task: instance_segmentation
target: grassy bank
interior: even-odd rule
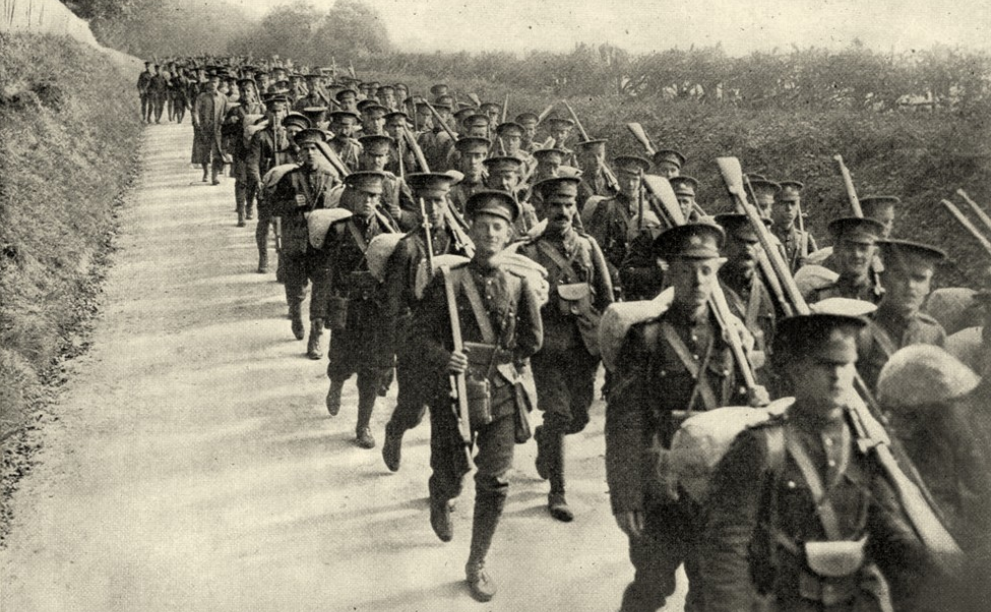
[[[61,363],[85,349],[87,327],[97,309],[100,280],[115,227],[116,205],[134,173],[141,127],[133,81],[137,77],[111,61],[106,55],[68,39],[28,35],[0,35],[0,200],[0,427],[4,456],[2,487],[4,499],[26,467],[25,456],[31,444],[28,433],[43,414],[46,404],[64,377]]]

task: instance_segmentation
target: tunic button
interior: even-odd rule
[[[836,461],[831,459],[827,461],[827,463],[829,467],[835,467],[836,465]]]
[[[825,445],[828,447],[832,447],[834,443],[832,439],[830,438],[826,438],[825,441]]]
[[[790,480],[788,481],[787,482],[787,487],[790,489],[795,489],[797,485],[796,484],[794,481]]]
[[[697,361],[698,359],[699,361],[699,357],[696,353],[695,355],[692,355],[693,359]]]
[[[661,377],[665,377],[667,373],[666,370],[661,370],[659,374]]]

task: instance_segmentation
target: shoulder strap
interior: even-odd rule
[[[539,240],[536,244],[538,249],[551,259],[560,268],[571,277],[571,282],[581,282],[572,265],[578,255],[580,248],[576,246],[571,256],[566,260],[558,250],[544,240]]]
[[[898,346],[888,333],[875,320],[870,320],[869,325],[873,336],[885,354],[889,358],[898,350]]]
[[[812,494],[819,518],[827,537],[831,540],[841,540],[842,536],[835,509],[828,497],[819,473],[805,446],[794,432],[785,431],[785,443],[788,453],[792,456]]]
[[[701,394],[703,402],[708,411],[718,406],[716,396],[705,374],[704,368],[706,367],[714,346],[714,337],[710,337],[709,343],[706,350],[706,354],[701,367],[696,361],[685,344],[670,323],[666,321],[660,321],[660,331],[668,345],[672,348],[684,366],[696,381],[689,404],[685,409],[691,412],[696,394]]]
[[[473,314],[478,324],[484,340],[487,344],[496,344],[497,340],[493,327],[484,307],[481,296],[470,272],[465,267],[458,270],[459,279],[459,284],[462,286],[471,306]]]

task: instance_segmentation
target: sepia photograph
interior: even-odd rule
[[[971,0],[669,0],[0,0],[0,611],[5,612],[986,612],[991,610],[991,312],[991,5]]]

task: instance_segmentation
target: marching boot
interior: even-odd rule
[[[370,431],[370,421],[377,396],[377,384],[368,385],[367,381],[363,381],[359,378],[358,392],[359,390],[358,413],[356,428],[356,444],[360,447],[366,449],[370,449],[375,447],[375,440]]]
[[[548,501],[548,509],[552,517],[563,522],[571,522],[574,518],[573,513],[569,507],[565,498],[565,460],[564,456],[565,448],[564,440],[565,434],[556,431],[544,434],[547,439],[545,443],[548,455],[549,478],[551,485]]]
[[[431,493],[430,500],[430,522],[433,530],[439,539],[443,542],[450,542],[453,538],[453,525],[451,521],[451,516],[452,504],[451,500],[437,498]]]
[[[324,328],[323,319],[312,319],[309,335],[307,350],[307,356],[312,360],[318,360],[322,358],[321,344]]]
[[[294,337],[298,340],[303,340],[305,336],[305,330],[301,313],[301,304],[292,304],[289,309],[291,321],[291,327]]]
[[[268,256],[267,249],[259,251],[259,260],[257,272],[260,274],[263,274],[267,272],[268,262]]]
[[[344,381],[342,381],[331,379],[330,387],[326,399],[326,406],[330,416],[336,416],[339,412],[341,404],[341,399]]]
[[[472,535],[469,558],[465,568],[466,578],[472,597],[479,602],[488,602],[495,596],[497,589],[494,581],[485,569],[485,560],[493,539],[505,502],[505,497],[501,496],[484,495],[480,496],[476,493],[472,529]]]
[[[281,256],[277,251],[277,259],[276,278],[276,282],[284,284],[285,280],[284,275],[284,269],[282,260]]]
[[[396,472],[400,469],[401,461],[401,453],[403,434],[405,432],[395,432],[389,422],[385,429],[385,438],[382,450],[383,459],[388,469],[392,472]]]
[[[208,183],[208,177],[209,169],[207,164],[202,164],[203,173],[202,182],[206,183],[207,181]],[[150,120],[149,118],[149,122],[150,124]]]
[[[219,175],[219,171],[217,167],[213,166],[211,174],[211,179],[212,185],[220,185]]]
[[[535,462],[536,471],[541,479],[547,480],[549,476],[548,455],[548,451],[544,437],[544,426],[537,426],[534,431],[533,437],[537,445],[537,454]]]
[[[243,208],[239,208],[237,211],[237,222],[236,227],[246,227],[246,219],[245,214]]]

